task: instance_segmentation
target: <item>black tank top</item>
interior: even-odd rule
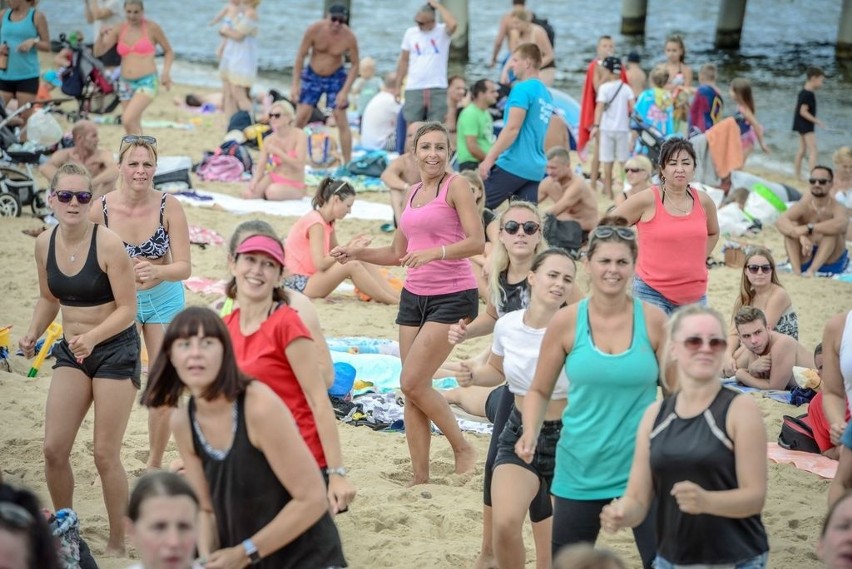
[[[195,419],[194,399],[190,399],[188,407],[195,451],[201,460],[208,485],[216,519],[220,548],[238,546],[269,523],[292,498],[276,476],[262,452],[252,445],[248,437],[244,417],[244,392],[234,403],[235,428],[232,446],[226,451],[216,451],[207,444]],[[327,511],[320,520],[289,544],[277,551],[263,558],[260,564],[253,566],[263,569],[315,569],[346,566],[338,531]]]
[[[85,307],[98,306],[114,301],[114,296],[107,273],[100,268],[97,255],[97,233],[98,225],[93,225],[89,249],[86,260],[82,268],[76,275],[68,276],[61,272],[55,259],[55,242],[58,226],[51,233],[46,265],[47,281],[48,287],[52,295],[59,300],[62,305],[78,307]]]
[[[726,433],[726,417],[731,403],[738,393],[723,387],[705,412],[692,418],[682,420],[675,412],[676,395],[663,401],[650,436],[650,460],[655,496],[658,505],[657,522],[658,553],[669,562],[676,564],[731,564],[743,561],[765,553],[769,548],[765,530],[759,514],[741,519],[727,518],[709,515],[693,515],[682,513],[670,493],[674,483],[689,480],[709,491],[731,490],[738,487],[733,443]]]

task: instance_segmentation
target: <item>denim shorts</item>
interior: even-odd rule
[[[660,308],[669,316],[681,305],[674,303],[643,281],[638,275],[634,275],[633,290],[634,297]],[[707,307],[707,297],[705,293],[696,303]]]
[[[53,369],[64,367],[69,367],[81,370],[88,378],[129,379],[138,390],[140,386],[141,365],[140,358],[140,340],[136,327],[133,325],[127,329],[96,345],[89,356],[79,363],[71,351],[65,338],[54,348],[55,363]]]
[[[153,323],[169,324],[173,319],[185,307],[185,300],[183,286],[180,281],[164,281],[149,289],[137,290],[137,315],[136,319],[140,324]]]
[[[732,564],[703,564],[675,565],[661,557],[657,556],[654,561],[653,569],[763,569],[766,567],[768,558],[768,551],[752,558]]]
[[[422,327],[425,322],[434,322],[446,324],[455,324],[461,319],[469,318],[473,320],[477,317],[479,305],[478,290],[474,289],[439,295],[417,295],[403,288],[401,294],[398,315],[396,321],[396,325]]]
[[[527,464],[515,453],[515,445],[523,433],[522,417],[518,408],[514,405],[505,427],[499,437],[497,454],[494,465],[495,468],[502,464],[513,464],[528,470],[539,477],[542,483],[549,487],[552,481],[554,472],[556,447],[562,428],[562,420],[544,421],[537,442],[535,454],[531,463]]]

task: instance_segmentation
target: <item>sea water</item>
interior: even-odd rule
[[[621,1],[611,0],[528,0],[527,5],[541,17],[547,17],[556,31],[557,86],[579,100],[587,62],[594,56],[598,35],[609,34],[616,39],[618,55],[624,57],[633,49],[641,55],[645,70],[662,61],[665,37],[676,32],[685,38],[688,62],[696,75],[702,63],[713,62],[719,67],[719,85],[724,94],[728,115],[736,110],[728,92],[729,81],[739,75],[752,81],[759,120],[763,125],[773,154],[767,156],[756,150],[749,161],[790,174],[799,136],[791,131],[797,93],[803,85],[806,66],[817,65],[828,73],[823,89],[817,92],[818,117],[831,128],[817,130],[821,162],[830,164],[830,154],[839,146],[852,144],[852,65],[836,62],[834,51],[842,0],[748,0],[740,50],[723,52],[712,47],[720,1],[670,0],[666,3],[650,2],[644,39],[619,36]],[[207,26],[226,0],[147,0],[146,16],[162,25],[178,57],[172,75],[176,82],[215,87],[219,82],[215,70],[215,52],[220,40],[216,29]],[[286,89],[289,85],[293,61],[305,28],[323,15],[320,0],[264,0],[260,6],[259,65],[261,70],[258,87]],[[352,0],[351,27],[358,36],[361,55],[370,55],[377,61],[378,73],[394,70],[403,33],[423,0]],[[470,0],[470,63],[450,72],[462,72],[470,82],[483,77],[497,78],[498,70],[487,68],[500,16],[512,6],[508,0]],[[76,0],[48,0],[38,6],[47,15],[52,37],[79,29],[91,36],[91,26],[85,23],[82,3]]]

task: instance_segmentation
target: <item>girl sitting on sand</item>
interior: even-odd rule
[[[295,112],[290,104],[282,100],[272,104],[268,113],[272,134],[264,138],[255,172],[247,188],[243,193],[244,198],[258,198],[273,201],[300,199],[306,196],[305,175],[305,168],[307,157],[307,136],[304,131],[295,126]]]
[[[302,293],[311,298],[324,298],[330,294],[346,279],[351,279],[356,288],[372,299],[385,304],[399,304],[399,290],[393,287],[381,272],[377,265],[355,261],[341,265],[328,253],[338,245],[335,229],[336,222],[346,217],[350,212],[355,199],[355,190],[348,182],[327,177],[320,182],[312,202],[313,210],[296,221],[289,233],[285,243],[285,259],[288,275],[284,282],[285,286]],[[370,244],[371,238],[360,235],[352,239],[345,247],[364,247]]]
[[[608,533],[643,523],[649,511],[656,510],[657,554],[654,567],[660,569],[690,566],[760,569],[766,566],[769,546],[761,517],[767,490],[766,432],[760,409],[753,398],[722,387],[719,381],[726,343],[724,321],[719,313],[711,309],[693,305],[678,310],[669,322],[667,332],[668,358],[676,364],[680,388],[672,397],[653,404],[646,410],[639,426],[629,483],[624,497],[605,506],[600,515],[601,524]]]

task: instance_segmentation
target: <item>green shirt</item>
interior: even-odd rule
[[[457,120],[457,163],[480,161],[470,153],[467,147],[466,136],[474,136],[478,147],[486,154],[494,142],[493,129],[493,120],[488,110],[483,110],[471,102],[462,110]]]

